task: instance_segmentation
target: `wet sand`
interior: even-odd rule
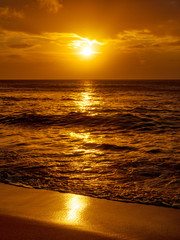
[[[0,240],[7,240],[13,239],[20,240],[36,240],[77,239],[98,239],[147,240],[180,240],[180,210],[176,209],[144,205],[140,204],[124,203],[92,198],[71,194],[67,194],[43,190],[38,190],[18,187],[2,184],[0,184]]]

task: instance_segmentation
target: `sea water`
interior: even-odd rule
[[[179,157],[180,149],[180,107],[179,103],[180,97],[180,81],[174,80],[140,80],[123,80],[119,81],[107,80],[17,80],[5,80],[0,82],[0,181],[4,183],[27,187],[46,189],[120,201],[134,202],[175,207],[180,207],[180,161]]]

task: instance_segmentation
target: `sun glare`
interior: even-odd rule
[[[89,56],[93,54],[94,53],[96,53],[89,47],[84,47],[82,52],[80,53],[85,56]]]
[[[76,49],[76,54],[80,54],[84,56],[85,57],[89,57],[95,54],[97,54],[102,53],[98,50],[100,50],[100,46],[105,44],[100,42],[99,42],[95,40],[90,40],[87,38],[78,37],[81,39],[79,40],[75,40],[69,44],[69,47],[72,48]]]

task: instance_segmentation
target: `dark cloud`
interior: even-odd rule
[[[180,5],[179,1],[171,0],[153,0],[149,1],[139,0],[133,1],[135,0],[113,0],[109,1],[99,0],[65,0],[63,1],[57,0],[0,0],[0,8],[7,8],[17,12],[20,12],[24,14],[24,19],[11,20],[5,21],[0,16],[0,25],[5,29],[38,33],[45,32],[72,32],[86,36],[107,37],[112,37],[124,30],[139,29],[148,29],[153,32],[160,35],[172,34],[175,35],[180,35]]]
[[[159,48],[163,46],[160,44],[153,44],[152,47],[157,48]]]
[[[46,10],[53,13],[57,13],[62,7],[62,5],[60,1],[58,0],[37,0],[37,1],[40,5],[41,9],[42,8],[48,9]]]
[[[35,10],[38,8],[39,9],[46,9],[47,11],[55,13],[59,11],[62,6],[62,1],[60,0],[26,0],[1,0],[0,5],[0,6],[4,8],[8,7],[8,8],[29,11],[33,10],[30,8],[35,7],[37,7],[33,9]]]
[[[8,7],[0,7],[0,16],[3,20],[3,18],[7,20],[7,19],[14,18],[23,18],[24,16],[23,12],[21,11],[17,11],[19,10],[12,9]]]
[[[69,17],[71,20],[71,24],[67,26],[71,31],[76,28],[76,31],[80,31],[85,33],[92,32],[103,34],[105,33],[112,36],[116,34],[120,31],[131,29],[148,29],[152,31],[156,31],[160,34],[166,34],[166,26],[167,26],[173,29],[174,27],[174,23],[180,23],[180,8],[179,3],[176,7],[175,5],[170,6],[163,0],[153,0],[149,1],[139,0],[127,0],[129,1],[121,0],[117,1],[117,0],[106,1],[102,0],[93,0],[89,1],[77,0],[75,1],[64,1],[63,18],[67,24]],[[173,25],[168,23],[171,21],[174,21]],[[160,32],[159,27],[164,25]]]
[[[180,40],[176,41],[169,43],[170,46],[180,46]]]
[[[23,58],[22,57],[21,55],[15,54],[11,54],[7,55],[7,58],[14,59],[14,60],[19,59]]]
[[[20,44],[9,44],[8,47],[13,48],[21,49],[22,48],[28,48],[33,47],[33,45],[24,43]]]
[[[145,48],[145,46],[141,44],[137,44],[139,45],[133,45],[128,47],[131,48],[140,49]]]
[[[46,31],[51,31],[53,24],[52,18],[53,16],[58,14],[62,7],[61,0],[26,0],[28,1],[22,0],[4,0],[0,1],[0,28],[17,31],[22,31],[30,33],[39,33],[43,31],[48,32]]]

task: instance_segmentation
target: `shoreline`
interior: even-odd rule
[[[14,183],[7,182],[9,183],[4,182],[0,182],[0,184],[8,185],[24,189],[31,189],[47,191],[52,192],[56,192],[62,194],[69,194],[81,196],[97,199],[105,200],[115,202],[125,203],[132,204],[137,204],[149,206],[153,206],[166,208],[175,209],[179,209],[180,211],[180,205],[178,204],[176,204],[172,205],[163,203],[149,202],[134,201],[123,199],[109,199],[105,197],[93,196],[74,192],[68,191],[70,192],[65,192],[52,189],[40,188],[36,188],[30,185],[12,184]]]
[[[102,199],[99,199],[72,194],[58,192],[46,190],[24,188],[0,183],[0,222],[0,239],[3,240],[15,239],[19,240],[24,239],[43,239],[47,240],[54,239],[115,239],[128,240],[132,239],[151,240],[176,240],[180,239],[180,231],[179,227],[180,219],[180,210],[178,209],[141,204],[120,202]]]

